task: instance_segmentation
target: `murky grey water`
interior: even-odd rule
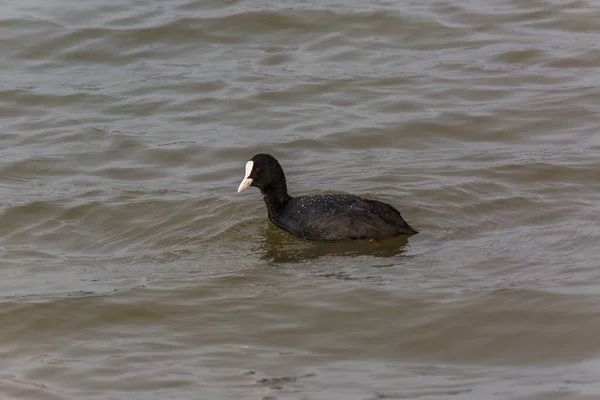
[[[600,178],[600,10],[594,2],[519,1],[381,2],[336,1],[120,1],[78,2],[58,0],[20,2],[13,0],[0,4],[0,116],[0,397],[10,399],[515,399],[600,399]],[[260,194],[255,189],[236,194],[246,161],[256,152],[271,152],[284,164],[292,194],[340,191],[366,195],[394,204],[421,234],[389,243],[309,243],[293,238],[268,223]]]

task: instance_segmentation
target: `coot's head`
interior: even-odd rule
[[[238,188],[238,193],[251,186],[257,187],[261,192],[280,191],[287,196],[287,191],[285,177],[282,169],[278,161],[272,156],[268,154],[256,154],[251,160],[246,163],[245,172],[245,176]]]

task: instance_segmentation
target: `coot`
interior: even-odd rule
[[[269,154],[256,154],[246,165],[245,176],[238,188],[238,193],[251,186],[257,187],[262,192],[270,220],[278,227],[300,238],[311,240],[374,239],[378,239],[401,235],[411,235],[419,233],[406,223],[397,210],[388,204],[375,200],[369,200],[357,195],[339,194],[332,194],[292,197],[288,194],[285,176],[282,168],[277,160]]]

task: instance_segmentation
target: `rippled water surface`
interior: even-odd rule
[[[8,399],[462,399],[600,399],[600,88],[600,9],[596,2],[535,0],[463,1],[196,1],[101,0],[97,2],[8,0],[0,4],[0,117],[0,397]],[[236,193],[247,160],[258,152],[271,152],[283,163],[291,194],[350,192],[392,203],[421,234],[405,240],[321,244],[296,239],[270,224],[258,190]]]

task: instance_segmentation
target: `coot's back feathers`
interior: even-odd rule
[[[314,240],[371,239],[378,239],[401,235],[412,235],[417,233],[401,216],[397,210],[388,204],[354,195],[342,194],[330,194],[293,197],[289,196],[283,170],[275,158],[267,154],[257,154],[246,164],[246,175],[239,188],[238,193],[249,186],[258,187],[262,192],[267,208],[269,218],[275,225],[300,238]]]
[[[389,205],[380,201],[366,199],[355,195],[335,194],[327,194],[324,195],[292,197],[279,215],[275,218],[271,218],[272,222],[281,228],[303,239],[322,240],[359,239],[371,238],[376,239],[406,234],[417,234],[402,218],[399,212]]]

